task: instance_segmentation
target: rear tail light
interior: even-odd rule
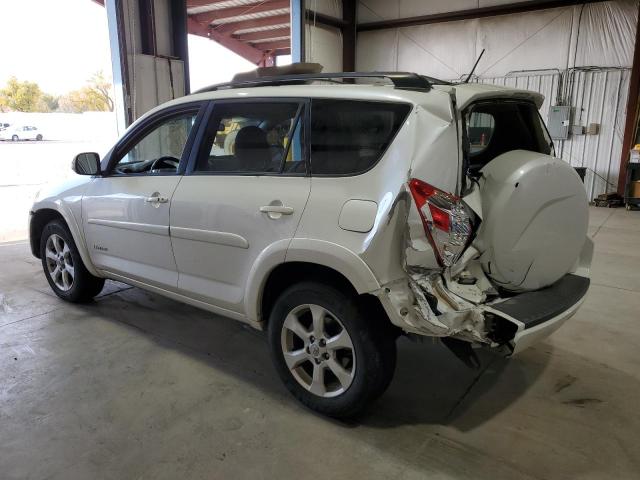
[[[421,217],[426,234],[436,252],[441,265],[447,267],[455,264],[467,246],[473,234],[473,214],[460,198],[436,188],[420,180],[413,179],[409,180],[409,187]]]

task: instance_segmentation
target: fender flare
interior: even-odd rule
[[[60,214],[67,225],[84,264],[88,271],[93,275],[99,277],[103,277],[96,269],[91,260],[86,243],[83,231],[78,224],[75,217],[72,212],[63,202],[59,201],[44,200],[39,202],[33,212],[32,220],[38,211],[46,209],[55,211]]]
[[[286,254],[290,239],[282,239],[271,244],[260,253],[254,262],[249,273],[245,289],[244,302],[244,309],[247,319],[253,322],[261,322],[261,317],[260,307],[262,300],[262,296],[265,285],[271,271],[279,265],[285,262]]]
[[[359,295],[380,289],[380,285],[374,274],[365,262],[354,252],[336,243],[321,240],[304,238],[296,238],[277,241],[262,251],[256,260],[249,274],[244,302],[245,311],[248,319],[254,322],[262,322],[260,308],[264,287],[271,271],[282,263],[297,262],[318,264],[332,269],[343,275],[352,285]]]

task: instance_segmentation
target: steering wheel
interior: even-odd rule
[[[164,168],[173,169],[177,170],[179,165],[179,160],[174,157],[170,156],[162,156],[155,160],[151,165],[150,171],[159,170],[164,166]]]

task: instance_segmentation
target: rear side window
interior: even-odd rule
[[[310,154],[312,175],[352,175],[364,172],[374,166],[382,156],[405,120],[411,108],[408,104],[360,101],[318,99],[312,101],[311,111]]]
[[[477,171],[493,159],[502,154],[517,149],[532,151],[549,155],[553,153],[553,144],[535,105],[528,103],[508,101],[480,102],[471,107],[466,114],[467,141],[469,166],[472,171]]]
[[[281,101],[277,102],[234,102],[215,104],[213,115],[210,121],[203,149],[195,169],[196,172],[235,174],[306,174],[306,169],[302,145],[302,136],[304,107],[302,103]]]

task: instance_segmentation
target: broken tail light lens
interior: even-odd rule
[[[441,265],[447,267],[455,264],[467,246],[473,234],[473,214],[460,198],[436,188],[420,180],[413,179],[409,180],[409,187],[419,212],[427,236],[436,252]]]

